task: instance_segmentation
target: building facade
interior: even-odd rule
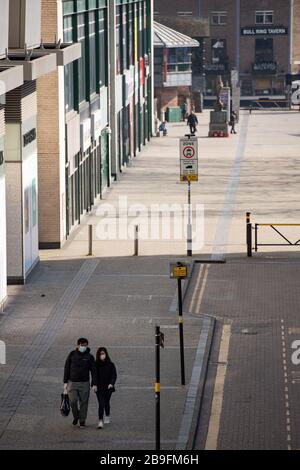
[[[38,192],[37,125],[37,83],[40,78],[57,69],[61,60],[67,62],[73,60],[74,52],[68,45],[63,49],[56,47],[45,47],[41,39],[41,6],[39,0],[2,0],[1,5],[0,36],[0,306],[5,300],[7,283],[24,283],[39,260],[38,245]],[[81,55],[75,54],[77,59]]]
[[[192,48],[199,48],[199,43],[193,39],[154,21],[154,82],[155,98],[157,102],[158,115],[163,121],[163,117],[169,108],[177,107],[190,101],[191,96],[192,78]],[[181,120],[181,112],[177,120]]]
[[[41,248],[57,248],[61,246],[74,228],[91,209],[97,199],[102,197],[107,187],[117,180],[130,159],[136,156],[150,138],[152,131],[152,105],[153,93],[152,70],[152,0],[69,0],[65,1],[42,0],[42,35],[45,42],[61,40],[65,43],[78,42],[81,46],[81,59],[66,66],[63,71],[56,72],[48,79],[40,80],[38,86],[39,123],[39,179],[42,183],[39,200],[39,239]]]
[[[155,10],[158,16],[168,14],[179,17],[192,17],[196,15],[207,19],[209,26],[209,36],[203,37],[201,53],[194,60],[195,72],[202,75],[204,79],[203,90],[207,96],[215,95],[215,85],[217,76],[221,75],[224,82],[230,83],[232,70],[238,71],[242,97],[285,97],[288,90],[286,86],[286,74],[295,72],[297,68],[293,63],[299,56],[299,48],[300,0],[226,0],[176,1],[172,6],[165,0],[155,2]]]

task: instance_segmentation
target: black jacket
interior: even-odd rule
[[[67,383],[68,381],[77,382],[90,382],[90,373],[92,377],[92,385],[94,385],[96,376],[95,373],[95,361],[94,356],[90,354],[90,350],[88,347],[86,351],[87,352],[83,353],[76,349],[69,354],[65,364],[64,375],[64,383]]]
[[[198,120],[196,115],[194,114],[190,114],[188,117],[187,122],[189,125],[193,125],[198,124]]]
[[[108,390],[108,385],[112,384],[114,386],[116,382],[117,378],[117,373],[116,368],[113,362],[109,361],[97,361],[95,362],[96,368],[96,382],[95,384],[97,385],[98,391],[104,391]]]

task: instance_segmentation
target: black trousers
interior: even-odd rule
[[[196,124],[189,124],[190,128],[191,135],[192,133],[193,135],[196,131]]]
[[[99,420],[103,420],[104,412],[105,411],[105,416],[110,416],[110,400],[113,392],[110,390],[106,390],[108,391],[99,391],[97,392],[97,396],[99,407],[98,412]]]

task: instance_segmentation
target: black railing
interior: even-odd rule
[[[277,246],[300,247],[300,238],[295,242],[290,240],[287,234],[282,233],[284,227],[298,227],[298,232],[300,236],[300,224],[294,223],[255,223],[253,226],[250,219],[251,213],[247,211],[246,216],[246,234],[247,252],[247,256],[251,258],[253,247],[256,253],[259,247],[270,246]],[[263,243],[259,242],[259,227],[266,227],[270,229],[277,234],[278,242],[268,243]],[[254,248],[252,245],[252,232],[254,229]]]

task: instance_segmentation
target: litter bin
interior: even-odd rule
[[[180,122],[181,120],[181,110],[179,106],[177,107],[168,107],[167,109],[167,113],[166,120],[169,122]]]

